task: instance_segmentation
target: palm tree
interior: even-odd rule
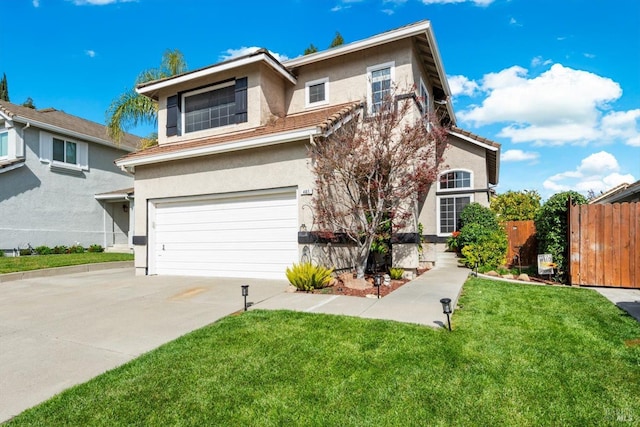
[[[157,124],[157,102],[136,92],[135,86],[112,101],[106,113],[107,129],[108,136],[117,143],[121,141],[126,129],[143,123],[152,124]],[[165,51],[162,57],[161,65],[157,68],[146,70],[139,74],[136,80],[135,85],[180,74],[188,69],[181,50],[175,49]],[[145,146],[157,145],[157,133],[145,138]]]

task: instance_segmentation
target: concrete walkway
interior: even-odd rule
[[[640,323],[640,289],[609,288],[599,287],[588,287],[599,293],[608,299],[617,306],[626,312]]]
[[[252,309],[278,310],[282,309],[307,312],[345,315],[376,319],[392,320],[436,327],[446,326],[447,320],[442,310],[442,306],[439,302],[441,298],[451,298],[454,308],[463,285],[470,273],[469,269],[459,267],[455,253],[439,253],[435,268],[432,269],[381,299],[376,299],[335,295],[324,295],[300,293],[285,293],[273,296],[253,306]]]

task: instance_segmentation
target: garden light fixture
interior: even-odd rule
[[[242,291],[242,295],[244,298],[244,311],[247,311],[247,301],[248,291],[249,285],[241,285]]]
[[[452,313],[451,306],[451,299],[449,298],[442,298],[440,301],[443,307],[443,312],[447,317],[448,327],[451,332],[450,315]]]
[[[374,286],[377,287],[377,297],[379,300],[380,296],[380,289],[382,282],[382,275],[378,273],[379,274],[375,274],[374,279]]]

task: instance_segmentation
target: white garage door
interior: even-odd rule
[[[155,203],[155,209],[150,210],[151,221],[150,258],[150,274],[279,279],[285,279],[285,269],[297,260],[297,203],[295,191],[276,193],[215,198],[200,200],[161,202]]]

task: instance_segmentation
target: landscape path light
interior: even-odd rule
[[[247,301],[248,291],[249,285],[241,285],[242,293],[243,298],[244,296],[244,311],[247,311]]]
[[[374,275],[374,286],[377,287],[377,297],[379,300],[380,296],[380,289],[382,282],[382,275],[378,273]]]
[[[451,332],[450,314],[452,313],[451,306],[451,299],[449,298],[442,298],[440,301],[443,307],[443,312],[447,317],[448,327]]]

